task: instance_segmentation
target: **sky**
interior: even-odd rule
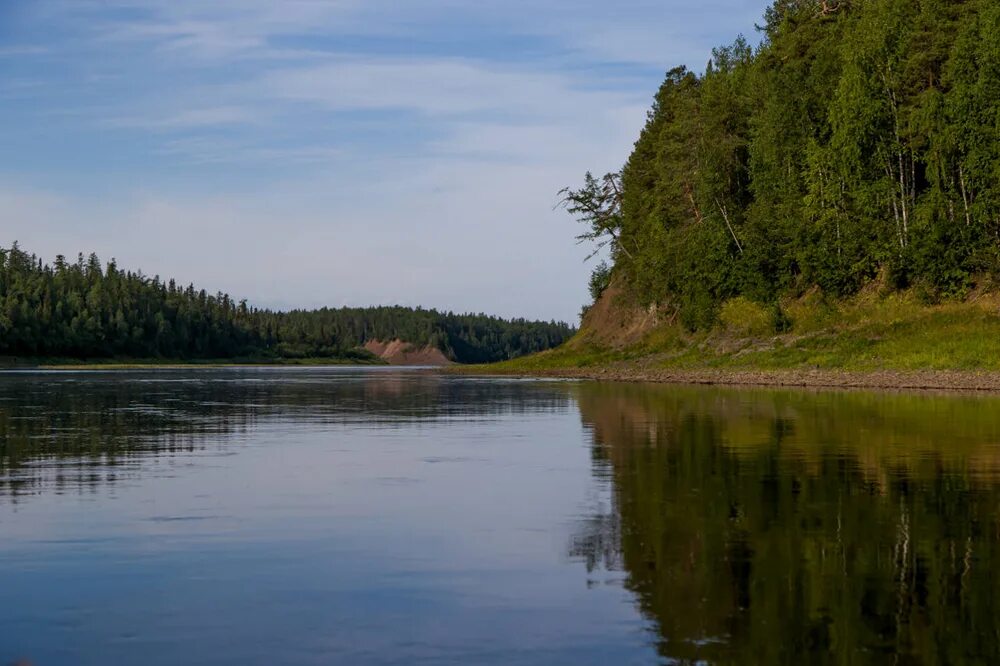
[[[665,71],[679,64],[702,71],[712,48],[743,34],[753,39],[765,0],[394,0],[0,0],[0,247],[16,241],[46,259],[93,252],[108,261],[273,308],[392,304],[575,322],[586,300],[589,248],[575,244],[576,222],[556,205],[558,189],[581,182],[584,172],[605,173],[624,164]]]

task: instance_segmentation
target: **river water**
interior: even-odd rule
[[[465,377],[393,369],[309,368],[0,374],[0,664],[24,659],[34,664],[703,664],[990,664],[1000,660],[1000,427],[1000,400],[990,397],[695,388]]]

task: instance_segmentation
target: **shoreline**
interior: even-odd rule
[[[0,362],[0,370],[107,370],[152,369],[174,370],[181,369],[258,367],[304,367],[345,366],[386,367],[387,363],[376,361],[367,361],[352,359],[307,359],[285,360],[229,360],[225,359],[197,361],[149,360],[113,360],[77,361],[70,359],[44,359],[32,360],[26,359],[6,363]]]
[[[609,365],[582,367],[516,368],[482,365],[425,367],[420,369],[446,374],[533,378],[569,379],[605,382],[716,386],[782,388],[853,389],[888,391],[940,391],[951,392],[1000,393],[1000,371],[973,370],[843,370],[808,368],[773,369],[651,368],[625,363]],[[297,361],[237,361],[229,360],[190,362],[150,361],[66,362],[62,359],[49,362],[0,366],[1,370],[171,370],[220,368],[353,366],[378,368],[393,367],[385,363],[369,363],[332,359],[304,359]]]
[[[636,367],[611,366],[580,368],[554,368],[530,370],[518,369],[491,369],[478,365],[473,372],[485,375],[543,378],[574,379],[609,382],[748,387],[856,389],[891,391],[931,391],[1000,393],[1000,372],[951,370],[920,370],[914,371],[892,370],[857,371],[818,369],[759,370],[675,369],[648,369]]]

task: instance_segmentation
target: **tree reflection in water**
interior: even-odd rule
[[[682,663],[799,664],[898,663],[942,664],[997,663],[1000,653],[997,624],[1000,521],[1000,399],[979,397],[711,389],[582,383],[575,389],[583,422],[591,433],[594,474],[610,479],[613,508],[587,519],[569,549],[592,567],[621,568],[644,613],[656,623],[661,656]]]
[[[399,429],[415,423],[565,410],[571,399],[564,387],[539,388],[527,394],[516,382],[486,382],[404,371],[304,368],[280,369],[155,371],[115,373],[5,374],[0,382],[0,501],[17,502],[40,492],[96,492],[129,476],[141,474],[143,460],[213,448],[220,450],[238,449],[242,437],[255,428],[277,420],[316,424],[349,424],[360,428]]]

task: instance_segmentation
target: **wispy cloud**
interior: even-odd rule
[[[338,22],[346,19],[360,4],[351,0],[284,0],[280,2],[251,0],[201,2],[196,0],[72,0],[61,6],[72,14],[87,17],[96,39],[103,41],[140,44],[155,51],[175,53],[186,58],[205,60],[248,57],[266,58],[281,50],[272,48],[271,39],[285,35],[320,34],[336,27]]]
[[[294,165],[327,164],[336,159],[345,157],[345,151],[339,147],[317,145],[292,147],[257,145],[250,145],[240,141],[206,137],[190,137],[170,140],[157,151],[163,155],[178,157],[190,162],[205,164],[249,165],[258,166],[262,164],[268,164],[276,167]]]
[[[5,59],[18,57],[43,55],[50,52],[48,48],[36,45],[9,45],[7,46],[0,46],[0,59]]]
[[[261,121],[260,114],[248,108],[233,106],[223,106],[191,109],[180,109],[165,115],[152,115],[114,118],[107,120],[108,126],[127,128],[138,128],[154,130],[172,130],[255,124]]]
[[[259,83],[259,91],[288,100],[318,104],[331,110],[402,109],[437,116],[459,116],[464,114],[498,112],[513,118],[557,117],[588,103],[601,108],[621,100],[623,96],[578,88],[565,73],[533,71],[529,68],[492,65],[465,59],[420,58],[404,60],[380,59],[353,59],[340,62],[269,72]]]

